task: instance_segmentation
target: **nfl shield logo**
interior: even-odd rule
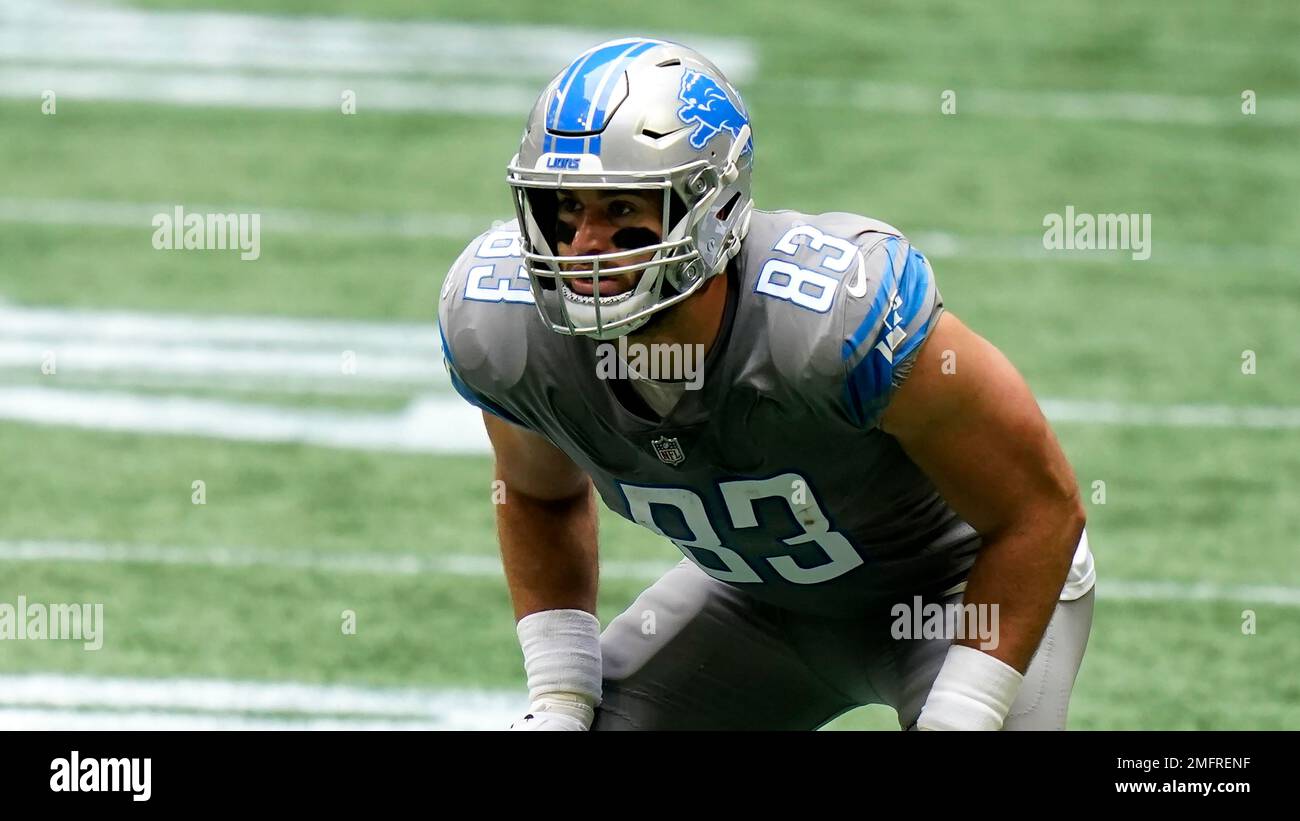
[[[684,461],[685,456],[677,438],[662,437],[651,442],[652,446],[658,458],[665,463],[671,466],[676,466]]]

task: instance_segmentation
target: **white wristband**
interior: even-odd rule
[[[990,655],[974,648],[953,644],[950,649],[917,720],[917,730],[1000,730],[1023,682],[1023,675],[1010,666]]]
[[[548,694],[567,694],[579,696],[593,708],[600,703],[602,674],[599,621],[591,614],[581,610],[558,609],[537,612],[524,617],[517,623],[517,632],[523,653],[531,703]]]

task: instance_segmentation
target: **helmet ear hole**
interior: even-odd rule
[[[728,219],[732,210],[741,196],[738,190],[729,199],[717,212],[717,221],[725,223]]]

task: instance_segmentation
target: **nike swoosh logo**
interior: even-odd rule
[[[857,252],[857,260],[858,264],[855,279],[846,286],[846,289],[850,295],[855,298],[861,298],[865,296],[867,291],[867,282],[865,260],[863,253],[860,248]]]
[[[865,259],[872,254],[890,238],[886,237],[877,241],[864,252],[860,247],[857,254],[858,266],[854,280],[846,285],[846,289],[853,298],[863,298],[867,292],[867,280]],[[886,265],[892,265],[892,260],[886,259]]]

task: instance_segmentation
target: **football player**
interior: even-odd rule
[[[445,362],[457,391],[481,409],[507,496],[497,510],[499,539],[532,703],[515,729],[814,728],[859,705],[888,703],[905,729],[1061,729],[1092,620],[1094,575],[1075,476],[1024,381],[1002,353],[945,310],[929,260],[891,225],[855,214],[756,210],[749,187],[755,150],[748,113],[737,91],[711,61],[683,45],[651,39],[620,39],[584,51],[549,83],[535,104],[507,175],[517,218],[474,239],[453,265],[442,290],[439,316]],[[601,633],[595,613],[598,570],[595,489],[607,507],[675,543],[685,556]],[[612,350],[632,367],[631,342],[655,350],[702,352],[702,377],[606,367]],[[994,612],[992,639],[962,631],[958,615],[922,628],[918,608],[928,613]]]

